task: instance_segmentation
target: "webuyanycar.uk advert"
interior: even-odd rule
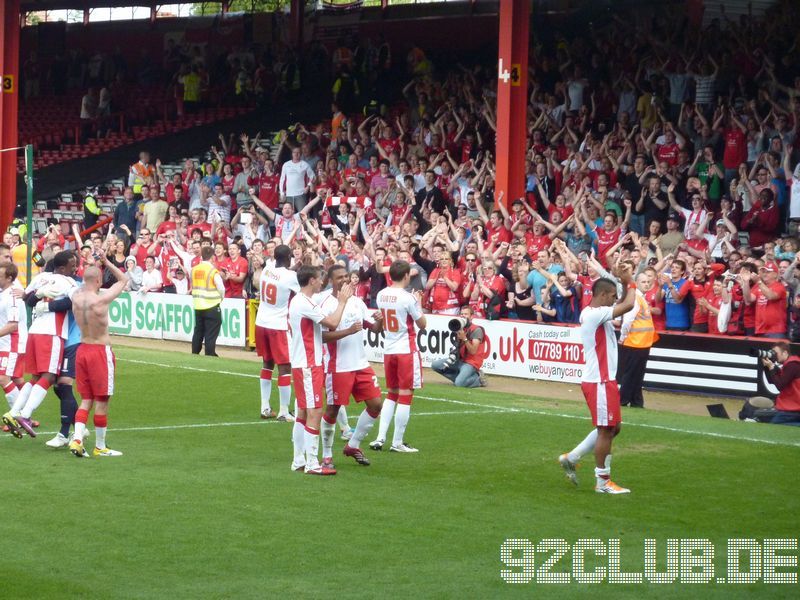
[[[578,328],[541,325],[527,322],[491,321],[477,319],[475,323],[483,327],[489,341],[482,369],[487,373],[521,378],[580,383],[584,362],[583,351]],[[436,315],[427,315],[427,328],[417,333],[417,340],[424,366],[429,366],[433,360],[447,356],[453,346],[454,335],[448,330],[448,323],[452,317]],[[380,363],[383,359],[383,335],[368,332],[366,343],[369,360]]]

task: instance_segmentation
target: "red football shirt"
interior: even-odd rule
[[[248,261],[241,256],[234,261],[230,258],[224,260],[221,264],[227,271],[229,276],[240,276],[246,274],[248,270]],[[224,280],[225,290],[225,297],[230,298],[241,298],[243,289],[244,281],[236,283],[230,279]]]
[[[724,135],[725,143],[725,148],[723,158],[723,166],[727,169],[737,169],[742,162],[746,162],[747,157],[746,136],[737,126],[726,130]]]
[[[755,334],[760,335],[770,333],[786,334],[787,312],[786,298],[787,294],[786,289],[778,280],[767,286],[779,296],[774,300],[769,300],[763,293],[760,285],[756,285],[751,291],[756,298],[755,309]]]
[[[693,318],[693,323],[696,324],[709,323],[709,313],[704,307],[699,304],[699,299],[708,297],[712,289],[712,283],[707,280],[701,283],[693,279],[690,282],[690,292],[695,301],[695,306]]]

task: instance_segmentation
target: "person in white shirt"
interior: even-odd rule
[[[347,301],[341,321],[335,330],[323,330],[326,393],[327,405],[321,424],[321,432],[323,447],[323,465],[333,468],[332,457],[333,440],[338,416],[350,402],[350,395],[357,402],[365,402],[365,408],[359,417],[357,426],[343,452],[344,456],[352,456],[361,466],[368,466],[370,462],[360,449],[360,445],[380,415],[382,406],[381,392],[375,372],[368,362],[365,348],[364,331],[365,326],[375,333],[382,331],[383,317],[381,311],[370,311],[360,298],[353,296]],[[343,265],[335,264],[328,269],[328,280],[330,288],[315,298],[324,313],[331,314],[336,310],[340,291],[349,278],[347,270]]]
[[[216,183],[213,192],[209,197],[202,199],[203,208],[206,208],[208,214],[207,219],[207,223],[221,222],[227,226],[230,221],[230,215],[231,199],[229,195],[225,194],[221,183]]]
[[[31,417],[33,413],[43,401],[49,388],[56,382],[64,353],[64,344],[68,336],[69,324],[66,312],[37,312],[29,328],[26,349],[25,371],[34,376],[22,386],[11,410],[2,417],[3,421],[9,428],[13,435],[20,438],[22,429],[31,437],[36,437]],[[72,277],[77,269],[77,260],[73,251],[61,251],[53,258],[54,272],[43,272],[35,277],[24,291],[27,296],[34,294],[38,298],[62,298],[69,295],[78,285]]]
[[[404,441],[404,435],[409,419],[414,390],[422,387],[422,371],[420,355],[416,342],[416,327],[423,330],[426,326],[426,318],[420,306],[421,292],[406,292],[411,280],[411,266],[407,261],[397,260],[390,265],[389,273],[392,284],[378,293],[375,304],[383,315],[385,336],[384,345],[384,359],[387,393],[382,409],[378,436],[369,446],[374,450],[381,450],[385,442],[389,427],[394,417],[394,434],[390,450],[395,452],[414,453],[419,451]]]
[[[294,459],[291,468],[296,471],[304,470],[306,474],[321,475],[335,475],[337,470],[320,465],[318,456],[320,425],[323,409],[321,394],[324,378],[322,359],[322,326],[332,331],[337,328],[341,320],[347,300],[352,296],[352,287],[347,283],[339,292],[337,309],[327,316],[311,298],[321,290],[322,280],[318,267],[304,265],[296,272],[300,291],[291,300],[289,306],[289,324],[292,335],[290,345],[290,358],[297,402],[297,413],[293,433]]]
[[[156,259],[152,255],[145,258],[145,270],[142,276],[142,283],[139,292],[143,294],[150,292],[160,292],[163,287],[163,279],[160,270],[156,269]]]
[[[568,479],[577,485],[576,465],[582,456],[594,450],[596,462],[595,473],[596,480],[595,491],[599,493],[616,494],[630,493],[628,489],[620,487],[610,479],[611,457],[611,447],[613,439],[620,431],[621,417],[619,390],[616,378],[618,350],[612,321],[630,311],[635,306],[637,286],[632,279],[632,270],[629,263],[621,263],[617,276],[626,291],[624,298],[617,303],[617,285],[609,279],[599,278],[593,285],[591,302],[582,312],[580,318],[580,333],[584,348],[585,364],[581,385],[595,428],[575,449],[560,456],[559,461]]]
[[[283,164],[279,181],[279,189],[281,201],[287,201],[292,203],[295,210],[299,212],[305,207],[306,201],[306,195],[310,190],[315,180],[315,175],[309,164],[301,159],[301,151],[299,147],[292,150],[292,160]]]
[[[288,318],[288,309],[290,298],[300,290],[296,273],[288,268],[291,264],[292,252],[290,246],[282,245],[275,248],[273,266],[264,265],[259,282],[259,303],[255,323],[256,350],[263,362],[260,376],[261,396],[261,418],[266,419],[276,418],[280,421],[293,422],[294,418],[289,411],[291,392],[291,363],[289,354],[290,336]],[[273,370],[277,364],[278,370],[278,384],[280,409],[277,415],[271,410],[270,404]]]
[[[10,408],[12,408],[21,388],[24,384],[24,363],[27,340],[27,315],[24,302],[14,292],[14,288],[20,290],[21,286],[16,280],[18,269],[13,263],[0,264],[0,323],[0,381]]]
[[[231,222],[232,231],[234,236],[241,236],[243,244],[249,250],[256,239],[266,242],[269,238],[269,221],[256,211],[254,205],[249,205],[240,207]]]

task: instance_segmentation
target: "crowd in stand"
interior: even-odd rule
[[[800,220],[800,168],[794,146],[800,111],[800,77],[794,77],[796,12],[790,3],[780,3],[767,17],[691,29],[683,20],[664,17],[636,25],[635,35],[621,19],[587,36],[557,37],[531,51],[528,127],[526,194],[508,199],[494,189],[497,72],[484,65],[435,66],[416,46],[405,58],[409,78],[401,97],[375,102],[368,93],[357,97],[352,81],[345,101],[340,94],[357,48],[340,48],[332,55],[334,78],[332,112],[315,123],[294,123],[273,138],[221,136],[205,155],[168,179],[145,152],[131,169],[129,184],[108,235],[93,234],[82,252],[84,265],[100,250],[131,272],[133,290],[188,292],[187,274],[205,245],[213,245],[228,297],[255,298],[261,271],[278,243],[292,245],[295,265],[344,263],[360,297],[371,305],[388,280],[388,266],[397,258],[412,263],[412,288],[424,291],[424,307],[435,314],[458,314],[460,306],[471,305],[477,317],[522,319],[547,323],[576,323],[581,309],[590,302],[593,281],[609,275],[618,260],[632,260],[637,266],[637,279],[659,329],[800,339],[800,309],[797,225]],[[385,66],[378,60],[371,62],[373,84]],[[64,242],[54,239],[42,243],[43,252]]]

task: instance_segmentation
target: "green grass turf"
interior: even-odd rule
[[[500,546],[506,538],[621,539],[623,571],[642,571],[643,538],[657,538],[662,558],[667,538],[708,538],[717,546],[716,575],[724,575],[726,538],[798,537],[797,463],[800,456],[800,432],[795,429],[643,411],[629,413],[614,453],[614,479],[634,491],[627,497],[599,496],[592,491],[592,459],[583,462],[579,489],[568,484],[556,462],[558,454],[571,448],[590,429],[585,406],[483,390],[459,390],[430,381],[415,402],[406,438],[422,450],[416,456],[367,451],[374,464],[365,469],[342,457],[338,431],[334,450],[339,476],[322,479],[291,472],[290,425],[259,421],[257,363],[118,347],[117,390],[110,409],[109,446],[126,452],[123,458],[81,460],[43,446],[49,435],[30,440],[0,439],[3,470],[0,594],[1,598],[194,598],[333,597],[482,598],[540,595],[572,598],[607,590],[624,597],[719,597],[742,596],[795,597],[797,586],[765,585],[578,585],[507,585],[501,578]],[[36,414],[46,432],[56,428],[58,401],[50,396]],[[146,428],[222,423],[228,426],[169,429]],[[570,554],[554,570],[569,570]]]

